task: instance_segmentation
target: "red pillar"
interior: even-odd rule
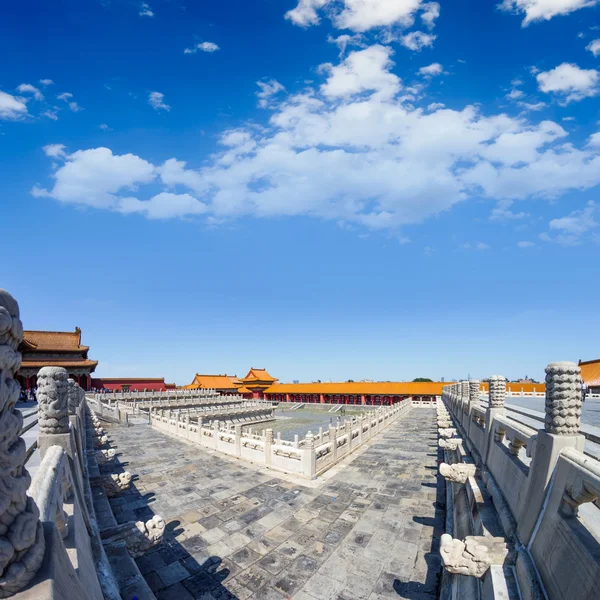
[[[324,395],[322,394],[323,393],[319,394],[319,400],[321,404],[325,403]]]

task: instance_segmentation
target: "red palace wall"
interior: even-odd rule
[[[93,388],[100,389],[106,389],[112,391],[122,391],[124,386],[129,386],[129,391],[142,391],[146,390],[159,391],[164,391],[167,389],[165,385],[164,379],[158,379],[154,378],[148,379],[138,378],[134,379],[128,378],[119,379],[115,378],[106,379],[98,378],[92,378],[91,384]]]

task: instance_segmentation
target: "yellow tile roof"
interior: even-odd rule
[[[595,360],[585,361],[584,362],[580,361],[579,365],[581,369],[581,375],[583,380],[587,385],[600,386],[600,358]]]
[[[272,382],[279,381],[273,377],[264,369],[251,368],[247,375],[241,380],[246,382],[251,381]]]
[[[225,389],[234,391],[240,386],[234,383],[235,376],[229,376],[225,374],[219,375],[196,374],[194,381],[190,384],[184,387],[184,389]]]
[[[324,383],[275,384],[266,389],[264,393],[275,394],[317,394],[342,395],[442,395],[442,387],[449,384],[441,382],[328,382]]]

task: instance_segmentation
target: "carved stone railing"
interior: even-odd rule
[[[223,430],[215,420],[210,428],[206,426],[201,415],[195,423],[188,415],[181,415],[172,411],[151,411],[150,416],[151,425],[161,431],[250,462],[263,465],[277,471],[292,473],[311,479],[325,471],[410,410],[411,404],[408,400],[389,407],[382,407],[336,428],[331,427],[327,433],[319,432],[319,440],[327,439],[327,442],[316,445],[315,436],[310,432],[301,440],[296,438],[294,442],[282,440],[279,435],[274,439],[272,429],[266,429],[264,433],[256,434],[249,432],[243,432],[240,424],[232,430]]]
[[[38,373],[38,414],[35,420],[28,415],[29,426],[22,428],[23,416],[14,406],[21,390],[14,376],[21,363],[21,357],[17,350],[23,334],[17,302],[6,292],[0,289],[0,431],[2,439],[0,448],[0,598],[14,597],[18,600],[60,600],[67,598],[86,600],[119,600],[121,596],[109,555],[109,547],[102,539],[91,490],[94,485],[107,486],[115,493],[120,493],[132,480],[128,473],[100,475],[97,464],[94,438],[102,445],[107,441],[106,433],[99,423],[95,426],[82,389],[68,377],[66,370],[58,367],[44,367]],[[37,452],[41,461],[32,481],[24,463]],[[131,558],[130,574],[137,572],[145,599],[154,597]],[[38,427],[38,439],[29,452],[20,434],[33,432]],[[106,447],[99,453],[109,464],[115,454]],[[96,470],[96,478],[89,476],[93,465]],[[154,532],[152,545],[160,540]]]
[[[543,429],[537,430],[508,418],[505,412],[505,380],[497,376],[490,378],[489,403],[483,405],[471,398],[465,407],[464,384],[450,384],[443,389],[443,407],[437,417],[451,420],[456,434],[439,440],[445,460],[439,473],[447,479],[447,532],[451,535],[442,540],[442,561],[445,567],[441,597],[480,597],[509,584],[505,579],[507,566],[511,567],[523,598],[548,599],[595,598],[600,577],[600,462],[583,454],[584,437],[580,434],[581,384],[579,367],[573,363],[551,363],[546,369],[546,415]],[[456,578],[456,575],[472,575],[467,578]]]

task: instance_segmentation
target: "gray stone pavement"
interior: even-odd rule
[[[167,520],[167,536],[162,545],[137,560],[140,569],[159,600],[223,599],[284,600],[382,600],[392,598],[431,600],[436,598],[440,564],[438,550],[444,515],[437,483],[437,444],[433,409],[416,408],[350,457],[349,462],[313,482],[278,475],[240,461],[229,459],[143,426],[110,428],[109,437],[124,468],[137,475],[131,490],[111,501],[118,521],[146,519],[157,513]]]

